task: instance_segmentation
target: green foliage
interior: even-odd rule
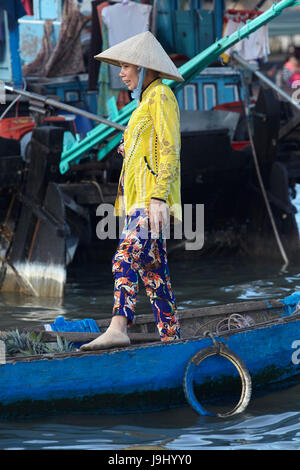
[[[1,338],[5,342],[6,350],[7,355],[15,355],[20,353],[26,355],[36,355],[54,353],[59,353],[75,351],[76,349],[73,344],[62,338],[58,336],[55,344],[51,343],[47,343],[43,341],[43,330],[39,333],[31,332],[21,332],[21,333],[17,330],[11,331]]]

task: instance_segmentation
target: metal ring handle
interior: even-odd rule
[[[198,414],[210,416],[227,417],[243,412],[248,405],[251,397],[252,389],[252,383],[250,374],[243,361],[223,343],[218,343],[218,347],[216,345],[205,348],[194,355],[187,364],[183,381],[183,386],[186,399],[191,406]],[[242,389],[239,401],[235,407],[231,411],[224,413],[218,413],[215,415],[206,410],[197,399],[194,392],[194,378],[197,368],[202,361],[209,357],[214,356],[215,355],[219,355],[227,359],[235,366],[239,373],[242,384]]]

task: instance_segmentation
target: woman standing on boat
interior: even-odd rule
[[[111,323],[107,331],[90,343],[83,345],[80,349],[103,349],[131,344],[126,329],[133,323],[138,289],[138,275],[142,279],[152,306],[156,324],[162,341],[168,341],[180,338],[180,327],[176,315],[177,310],[175,297],[171,287],[167,258],[165,231],[169,217],[181,221],[180,172],[180,126],[178,105],[172,90],[162,82],[162,78],[180,81],[184,81],[178,70],[160,44],[149,31],[133,37],[108,49],[95,57],[97,59],[121,67],[120,76],[139,104],[131,116],[119,149],[123,156],[123,161],[115,207],[115,216],[126,215],[124,227],[118,248],[113,258],[112,269],[115,283],[114,288],[114,303]]]

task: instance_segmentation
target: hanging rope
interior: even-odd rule
[[[255,167],[260,187],[270,220],[276,241],[279,248],[280,253],[284,261],[286,267],[289,263],[289,261],[280,238],[276,225],[270,204],[266,192],[261,174],[254,142],[252,131],[250,123],[251,115],[249,104],[249,96],[247,87],[244,75],[243,70],[240,70],[241,81],[244,95],[244,102],[246,119],[247,129],[253,157]]]

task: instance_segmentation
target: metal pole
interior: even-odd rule
[[[158,5],[158,0],[154,0],[153,2],[152,11],[152,20],[151,31],[154,36],[156,36],[157,32],[157,23]]]
[[[72,113],[81,115],[87,118],[114,128],[121,131],[125,131],[125,127],[112,121],[106,119],[84,110],[72,106],[62,102],[60,102],[50,98],[44,97],[35,93],[32,93],[14,88],[10,86],[5,85],[5,90],[9,91],[9,92],[18,94],[25,97],[29,99],[34,99],[38,101],[42,102],[46,105],[52,106],[56,108],[64,110]]]
[[[240,65],[244,68],[248,69],[267,85],[275,91],[282,97],[292,104],[292,105],[296,107],[299,112],[300,110],[300,104],[298,103],[294,100],[285,92],[278,87],[274,82],[269,79],[261,72],[257,70],[254,66],[250,64],[235,52],[232,55],[233,59]]]

